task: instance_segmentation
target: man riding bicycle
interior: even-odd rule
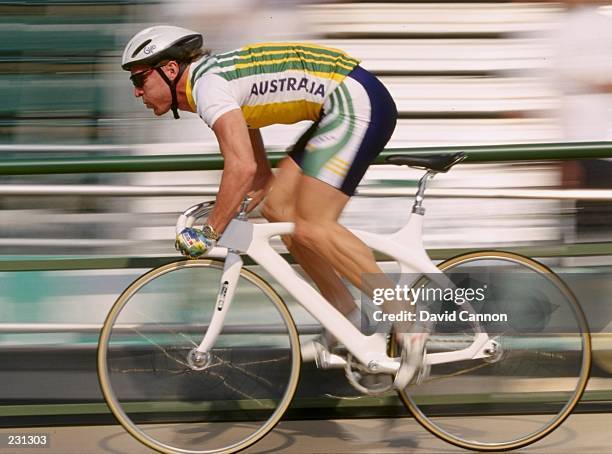
[[[269,221],[288,221],[296,223],[294,235],[282,238],[288,250],[316,284],[324,297],[356,325],[359,318],[359,311],[341,276],[370,296],[378,283],[362,280],[362,274],[382,275],[370,249],[337,221],[367,169],[388,142],[396,126],[397,112],[393,99],[380,81],[360,66],[358,60],[339,50],[306,43],[269,43],[249,45],[235,51],[213,55],[203,48],[203,38],[200,33],[175,26],[155,26],[141,31],[130,40],[123,53],[122,68],[131,72],[135,95],[159,117],[172,109],[175,118],[179,118],[179,110],[197,113],[214,132],[224,159],[224,167],[215,208],[202,229],[185,229],[177,238],[177,245],[184,254],[197,257],[213,247],[248,193],[253,198],[249,210],[266,198],[262,212]],[[312,125],[299,139],[279,166],[279,172],[273,176],[267,160],[259,128],[274,124],[292,124],[304,120],[313,121]],[[314,359],[326,346],[324,337],[303,350],[304,359]]]

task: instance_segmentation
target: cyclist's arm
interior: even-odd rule
[[[242,113],[238,108],[225,113],[216,120],[212,128],[217,138],[224,161],[224,166],[216,204],[214,209],[208,219],[208,223],[220,234],[235,215],[246,193],[251,189],[256,172],[257,164],[255,159],[248,129]]]
[[[273,176],[266,154],[262,137],[259,129],[249,129],[249,134],[257,165],[257,169],[255,177],[253,181],[253,185],[248,195],[254,199],[249,206],[249,211],[253,209],[262,201],[266,194],[270,183]]]

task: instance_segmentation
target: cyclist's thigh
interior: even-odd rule
[[[321,119],[310,128],[300,139],[291,153],[291,157],[301,168],[306,175],[326,183],[349,196],[353,194],[367,168],[384,148],[395,128],[397,113],[394,101],[382,83],[361,67],[356,67],[332,93],[325,102]]]
[[[297,220],[306,221],[318,224],[323,224],[327,222],[336,222],[350,198],[347,194],[332,186],[325,182],[304,174],[300,180],[296,195],[296,216]]]

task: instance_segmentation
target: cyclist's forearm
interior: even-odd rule
[[[219,118],[213,126],[213,130],[216,134],[224,161],[224,168],[217,198],[217,203],[212,213],[208,218],[208,222],[217,233],[222,233],[227,225],[235,215],[246,193],[251,189],[256,172],[257,164],[255,159],[252,145],[245,120],[240,110],[238,109],[226,113]]]
[[[247,192],[251,189],[255,172],[255,167],[251,165],[246,165],[239,164],[224,168],[223,174],[217,197],[217,202],[212,213],[208,218],[208,222],[216,232],[221,233],[236,214],[237,211]]]
[[[257,169],[253,184],[252,190],[258,190],[264,188],[272,174],[269,162],[267,158],[262,137],[259,129],[249,129],[249,135],[257,166]]]

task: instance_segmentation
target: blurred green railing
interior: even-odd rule
[[[166,155],[93,157],[79,156],[67,158],[46,158],[6,159],[0,162],[0,175],[17,175],[83,173],[132,172],[178,171],[195,170],[218,170],[223,168],[223,158],[217,154],[198,154],[194,155]],[[392,154],[408,154],[412,155],[432,153],[451,153],[461,151],[467,153],[467,163],[513,161],[535,161],[595,158],[612,158],[612,142],[525,144],[485,146],[410,148],[389,149],[382,152],[374,163],[383,164],[386,157]],[[272,152],[267,155],[272,165],[276,165],[286,154],[282,152]],[[104,152],[98,147],[97,152]]]
[[[101,157],[78,156],[67,158],[0,159],[0,175],[22,175],[83,173],[218,170],[223,168],[223,158],[217,154],[192,154],[188,155],[161,155],[127,156],[121,155]],[[540,161],[594,158],[612,158],[612,142],[587,142],[581,143],[519,144],[507,145],[450,147],[407,148],[387,149],[379,156],[375,163],[382,164],[386,156],[393,154],[419,154],[464,152],[468,155],[467,163],[514,161]],[[95,269],[153,267],[175,260],[172,256],[126,257],[45,256],[0,256],[0,271]],[[554,257],[612,255],[612,243],[584,243],[580,244],[567,244],[511,247],[505,249],[535,257]],[[428,250],[429,255],[435,260],[441,260],[468,251],[462,248]],[[286,154],[282,152],[272,152],[267,155],[272,165],[276,165]],[[377,254],[377,260],[383,261],[388,258]],[[103,149],[98,146],[95,151],[103,154]]]

